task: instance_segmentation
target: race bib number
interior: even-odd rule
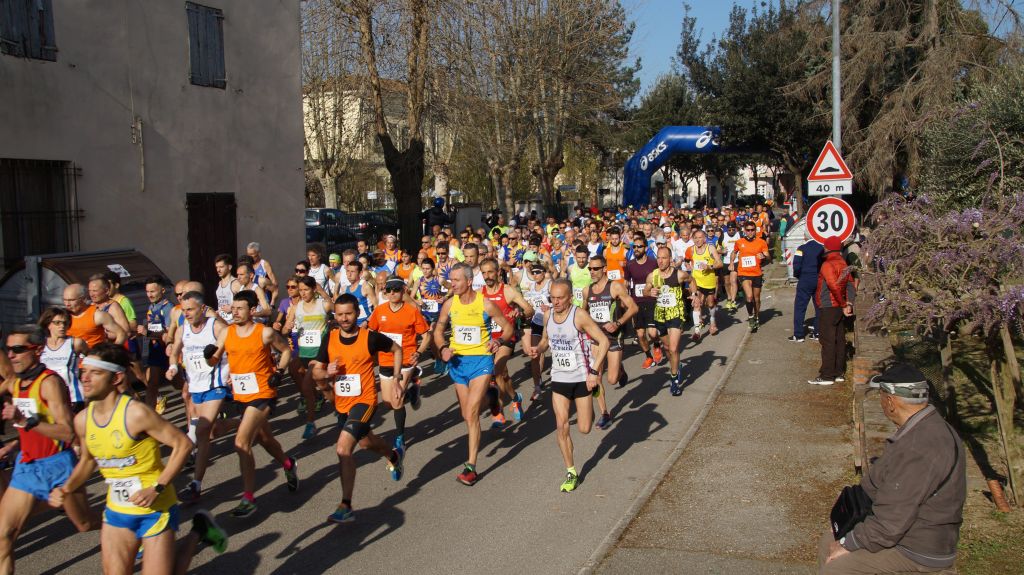
[[[602,323],[606,323],[610,321],[610,305],[605,302],[604,302],[590,306],[590,315],[595,322]]]
[[[233,321],[233,317],[232,313],[223,311],[218,311],[218,315],[226,322],[230,323]]]
[[[491,333],[497,334],[502,332],[502,329],[494,319],[491,319],[488,328]]]
[[[639,284],[635,284],[634,288],[634,292],[636,297],[644,297],[644,291],[647,284],[641,283]]]
[[[530,305],[534,308],[535,313],[542,313],[542,306],[546,305],[547,302],[543,296],[537,296],[539,297],[534,297],[529,300]]]
[[[38,415],[38,408],[36,400],[32,398],[14,398],[13,401],[16,408],[27,418]],[[20,424],[18,427],[22,427]]]
[[[321,346],[322,336],[321,332],[316,330],[311,330],[307,331],[304,331],[299,338],[299,346],[307,348],[318,348]]]
[[[164,327],[162,323],[149,323],[147,326],[147,330],[151,333],[161,333],[164,331]]]
[[[115,478],[107,479],[109,500],[117,505],[135,507],[135,504],[129,500],[134,494],[142,489],[142,484],[139,477],[128,477],[126,478]]]
[[[668,307],[668,308],[677,306],[677,301],[675,292],[666,286],[665,289],[668,291],[664,291],[658,296],[657,304],[661,307]]]
[[[459,344],[474,345],[480,344],[481,340],[481,332],[479,327],[473,326],[455,326],[454,328],[455,342]]]
[[[756,267],[757,263],[757,260],[755,256],[742,256],[740,259],[740,263],[741,267],[749,268],[750,267]]]
[[[197,375],[211,372],[213,368],[207,364],[205,357],[202,353],[195,353],[187,356],[185,362],[187,371]]]
[[[708,269],[708,263],[704,260],[694,260],[694,271],[704,271]]]
[[[437,313],[439,310],[439,302],[435,300],[424,300],[423,305],[423,310],[429,313]]]
[[[607,277],[611,280],[618,280],[622,279],[622,270],[609,270],[607,273]]]
[[[357,374],[340,375],[336,378],[334,386],[336,395],[343,397],[353,397],[361,395],[361,377]]]
[[[231,374],[233,395],[248,395],[258,393],[259,387],[255,373],[248,373],[236,374]]]
[[[580,288],[574,287],[573,290],[573,299],[576,301],[582,301],[584,293],[584,288]]]
[[[403,338],[402,334],[385,332],[380,332],[381,334],[387,337],[400,347],[402,347]]]
[[[575,352],[571,351],[554,351],[552,355],[553,357],[553,366],[563,371],[571,371],[578,368],[577,356]]]

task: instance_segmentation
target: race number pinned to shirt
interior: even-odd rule
[[[613,281],[622,279],[622,270],[608,270],[607,275],[608,279],[613,280]]]
[[[602,323],[606,323],[610,321],[611,314],[610,311],[610,304],[607,302],[598,302],[600,303],[591,304],[590,309],[590,315],[595,322]]]
[[[658,297],[657,302],[658,306],[668,308],[677,306],[677,301],[675,292],[668,286],[663,286],[662,291]]]
[[[299,338],[299,346],[306,348],[318,348],[321,346],[322,338],[321,332],[317,330],[305,330]]]
[[[429,313],[437,313],[439,310],[439,302],[435,300],[423,300],[423,310]]]
[[[554,367],[561,371],[571,371],[577,369],[578,366],[576,353],[572,351],[553,351],[552,354]]]
[[[756,267],[757,263],[757,259],[756,256],[742,256],[740,259],[740,265],[745,268]]]
[[[189,354],[186,358],[186,369],[193,374],[199,375],[211,372],[214,368],[208,365],[202,352],[198,353]]]
[[[164,331],[164,327],[162,323],[148,323],[147,328],[148,332],[153,333],[161,333]]]
[[[584,293],[584,288],[580,288],[574,287],[573,290],[573,299],[577,301],[582,301]]]
[[[644,292],[646,284],[642,283],[634,284],[634,292],[636,297],[644,297]]]
[[[479,327],[475,326],[455,326],[454,328],[455,342],[459,344],[474,345],[480,344],[481,340],[481,332]]]
[[[391,340],[400,347],[402,346],[403,338],[402,334],[385,332],[379,332],[383,335]]]
[[[337,375],[334,386],[336,395],[343,397],[353,397],[361,395],[361,378],[359,374]]]
[[[14,398],[13,401],[15,408],[22,413],[25,418],[29,418],[38,415],[38,406],[36,400],[33,398]],[[21,424],[16,427],[23,427]]]
[[[136,505],[129,500],[136,493],[142,489],[142,484],[139,477],[128,477],[126,478],[115,478],[105,479],[108,486],[108,494],[110,501],[118,505],[132,507]]]
[[[258,382],[255,373],[240,373],[242,374],[233,373],[231,375],[233,395],[249,395],[257,393],[259,390]]]

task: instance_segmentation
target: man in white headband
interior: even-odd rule
[[[198,510],[193,519],[192,530],[179,550],[175,549],[175,532],[178,527],[178,504],[173,481],[181,470],[193,446],[189,438],[145,404],[117,391],[119,385],[123,384],[130,359],[126,349],[104,342],[92,349],[81,365],[81,383],[89,405],[75,419],[75,434],[82,439],[81,460],[63,485],[53,489],[50,495],[50,505],[60,506],[67,496],[83,487],[97,466],[108,485],[101,537],[101,554],[105,572],[109,574],[129,574],[134,570],[135,556],[144,540],[142,572],[161,572],[173,564],[175,573],[185,573],[200,540],[210,544],[220,553],[227,547],[227,536],[206,510]],[[171,448],[167,466],[163,464],[160,453],[161,444]]]

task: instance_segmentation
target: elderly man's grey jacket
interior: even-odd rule
[[[911,560],[928,567],[948,567],[954,563],[966,493],[965,455],[960,438],[931,405],[914,415],[890,438],[883,454],[870,468],[868,473],[862,478],[861,485],[873,502],[873,514],[856,526],[841,542],[850,551],[861,549],[873,552],[894,547]],[[952,474],[943,486],[938,488],[952,469]]]

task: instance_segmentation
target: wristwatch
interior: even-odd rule
[[[24,424],[23,429],[27,431],[30,430],[39,425],[40,421],[37,415],[32,415],[26,419]]]
[[[589,367],[588,370],[589,374],[592,375],[596,376],[599,375],[600,372],[592,367]]]
[[[165,490],[166,486],[162,484],[158,483],[156,483],[153,487],[154,491],[158,494],[160,494]]]

